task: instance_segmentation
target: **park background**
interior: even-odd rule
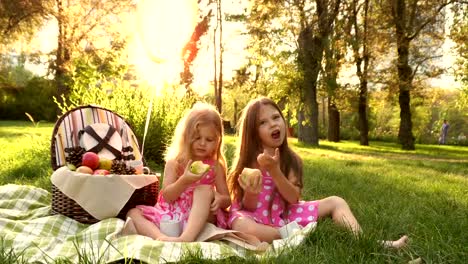
[[[144,156],[153,168],[160,169],[163,164],[163,154],[177,122],[184,111],[198,100],[215,104],[225,120],[226,133],[233,134],[242,108],[252,98],[266,95],[279,103],[287,120],[293,146],[304,157],[306,176],[305,198],[312,199],[327,195],[343,195],[357,211],[358,218],[371,230],[369,239],[357,242],[343,234],[324,231],[308,241],[325,253],[315,252],[314,259],[330,262],[399,262],[421,256],[428,263],[460,263],[466,258],[467,192],[467,143],[468,99],[467,4],[463,1],[340,0],[328,1],[236,1],[206,0],[150,1],[36,0],[0,1],[0,112],[3,168],[0,172],[2,183],[30,184],[48,189],[51,170],[48,149],[53,124],[61,114],[77,106],[91,104],[103,106],[123,116],[130,123],[142,143],[146,131]],[[394,236],[407,231],[416,238],[415,246],[402,253],[387,253],[367,244],[376,236]],[[437,146],[443,118],[450,122],[448,146]],[[235,137],[228,136],[227,155],[231,163]],[[357,253],[348,261],[346,248],[350,242]],[[310,258],[304,247],[296,258],[300,262]],[[340,253],[335,252],[335,245],[327,240],[327,235],[338,241]],[[389,189],[399,191],[390,192],[379,201],[373,199]],[[402,217],[396,222],[389,221],[394,212]],[[395,197],[405,197],[409,202],[403,206]],[[380,252],[369,257],[367,252]]]

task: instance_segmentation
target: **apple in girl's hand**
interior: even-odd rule
[[[190,166],[190,172],[191,172],[198,175],[200,174],[204,174],[205,173],[209,170],[210,166],[211,165],[205,164],[201,161],[194,161]]]
[[[111,173],[108,171],[109,170],[104,169],[98,169],[94,171],[93,174],[94,175],[107,175]]]
[[[246,184],[250,184],[249,183],[248,179],[253,176],[256,175],[261,175],[261,171],[259,169],[245,168],[244,168],[241,174],[242,181]]]
[[[83,165],[79,167],[76,170],[76,172],[88,174],[93,174],[93,170],[89,167],[87,166],[83,166]]]
[[[99,164],[98,169],[101,169],[109,171],[111,169],[112,165],[112,160],[108,159],[109,158],[100,157],[99,160]]]
[[[99,157],[96,153],[92,152],[85,152],[82,157],[82,165],[90,168],[93,170],[95,170],[99,165]]]

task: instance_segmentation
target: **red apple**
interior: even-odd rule
[[[107,175],[111,173],[107,170],[103,169],[98,169],[96,170],[95,170],[93,174],[96,175]]]
[[[93,170],[90,167],[86,166],[81,166],[77,168],[76,171],[76,172],[88,174],[93,174]]]
[[[85,152],[82,157],[82,166],[86,166],[94,170],[99,167],[99,157],[96,153],[90,152]]]

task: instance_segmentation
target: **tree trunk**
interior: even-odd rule
[[[368,36],[368,22],[369,0],[364,1],[363,27],[362,34],[358,23],[358,0],[353,1],[353,25],[355,29],[355,39],[352,44],[356,66],[356,72],[360,82],[358,104],[358,118],[360,137],[360,145],[369,146],[368,133],[369,129],[368,127],[367,106],[368,102],[367,98],[368,94],[368,70],[370,55],[367,42]],[[360,48],[357,43],[362,43],[362,55],[360,52]]]
[[[219,75],[217,88],[216,105],[217,108],[219,113],[222,113],[222,100],[223,78],[223,70],[222,72],[223,66],[223,28],[222,7],[222,0],[218,0],[217,3],[217,21],[219,28]]]
[[[402,149],[407,150],[415,150],[414,137],[412,131],[412,125],[410,103],[410,91],[412,84],[412,69],[409,65],[409,52],[410,40],[406,35],[406,5],[404,0],[398,0],[395,9],[395,19],[394,19],[396,30],[398,58],[398,62],[397,66],[398,72],[399,101],[400,109],[400,124],[398,136],[400,144],[402,145]]]
[[[322,124],[323,130],[321,131],[325,131],[327,129],[326,112],[327,110],[325,97],[322,97]]]
[[[63,2],[59,0],[55,3],[57,3],[58,10],[57,19],[59,32],[58,39],[56,54],[55,71],[55,79],[57,87],[57,99],[60,104],[66,103],[63,101],[69,93],[69,88],[66,84],[67,73],[66,64],[70,59],[70,55],[67,46],[66,38],[67,30],[67,25],[65,21],[64,15],[64,11]]]
[[[360,81],[359,97],[358,108],[359,123],[360,139],[360,145],[367,146],[369,145],[368,134],[368,130],[369,130],[368,126],[367,111],[367,93],[368,95],[367,86],[367,81],[368,80],[364,79]]]
[[[323,55],[323,44],[322,39],[312,36],[312,29],[309,27],[305,27],[299,36],[299,51],[304,73],[304,81],[303,86],[305,98],[304,110],[305,118],[308,121],[303,128],[302,134],[300,140],[306,143],[314,145],[318,145],[318,114],[317,91],[317,81]]]
[[[297,133],[298,134],[296,134],[299,141],[304,142],[303,135],[303,129],[304,113],[302,109],[299,109],[297,113],[298,118]]]
[[[330,102],[330,99],[328,102],[328,140],[334,142],[339,142],[340,140],[340,114],[335,104]]]

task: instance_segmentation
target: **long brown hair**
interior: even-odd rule
[[[166,161],[174,159],[179,165],[184,166],[192,158],[190,150],[191,145],[198,133],[198,127],[202,125],[211,124],[215,127],[216,133],[219,138],[219,142],[215,154],[213,158],[226,170],[226,161],[224,155],[224,146],[223,142],[224,130],[221,117],[218,111],[211,105],[204,103],[197,103],[189,110],[188,110],[178,123],[175,130],[171,143],[166,152],[165,157]]]
[[[284,123],[285,121],[284,117],[279,107],[275,102],[268,98],[262,98],[251,100],[243,110],[240,119],[238,129],[238,138],[236,154],[233,164],[233,168],[229,175],[228,182],[229,189],[232,199],[240,201],[243,195],[243,191],[238,182],[238,178],[244,167],[251,167],[256,161],[258,155],[263,151],[260,137],[258,133],[258,117],[261,105],[270,105],[277,109]],[[288,145],[287,139],[286,137],[279,148],[280,152],[280,169],[287,178],[291,170],[295,172],[301,189],[303,184],[302,161],[300,158]]]

